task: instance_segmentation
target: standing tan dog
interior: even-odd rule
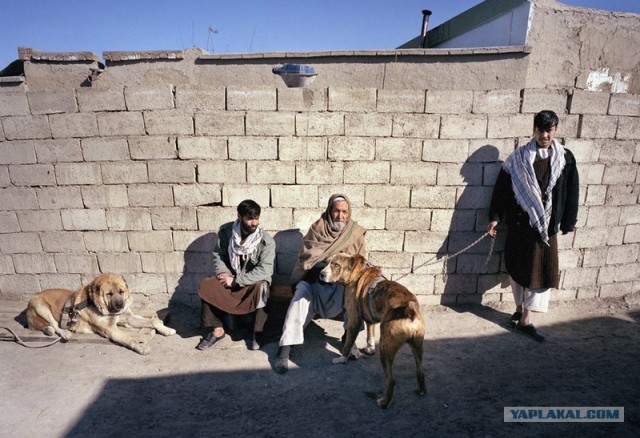
[[[410,346],[415,361],[418,386],[415,392],[420,395],[426,394],[425,376],[422,367],[423,346],[425,326],[423,317],[415,295],[399,283],[383,279],[380,268],[367,265],[363,256],[340,253],[329,258],[326,267],[320,272],[320,280],[327,282],[345,284],[344,306],[347,316],[346,337],[341,357],[334,359],[332,363],[345,363],[350,354],[358,358],[358,351],[354,343],[363,320],[367,323],[367,349],[374,348],[374,324],[380,323],[380,360],[385,374],[386,386],[383,397],[376,401],[381,408],[386,408],[392,399],[395,382],[392,375],[393,361],[398,350],[406,343]]]
[[[158,317],[145,317],[133,314],[130,309],[133,299],[130,291],[125,281],[121,276],[112,274],[101,274],[89,284],[74,292],[66,289],[46,289],[35,296],[28,302],[27,317],[29,329],[42,331],[49,336],[56,334],[66,341],[75,333],[95,333],[144,355],[150,354],[150,347],[118,327],[152,328],[165,337],[177,333],[174,329],[166,327]]]

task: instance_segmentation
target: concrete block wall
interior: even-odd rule
[[[366,241],[370,262],[381,266],[385,274],[408,286],[426,305],[511,300],[503,261],[504,232],[499,232],[492,256],[487,260],[489,237],[444,264],[444,256],[461,250],[483,236],[487,223],[486,212],[501,161],[515,148],[529,140],[534,112],[548,108],[560,113],[559,137],[577,157],[581,179],[581,207],[577,232],[561,237],[561,290],[553,295],[557,300],[615,296],[640,290],[640,95],[558,89],[445,90],[353,88],[292,89],[261,86],[218,86],[162,85],[37,90],[0,88],[0,300],[26,301],[37,291],[50,287],[77,288],[101,272],[121,272],[140,299],[162,306],[171,301],[197,305],[197,284],[211,269],[211,251],[219,225],[235,218],[235,205],[247,197],[263,205],[262,224],[275,236],[278,247],[276,283],[286,283],[303,233],[320,214],[332,192],[345,192],[353,200],[353,218],[368,229]]]

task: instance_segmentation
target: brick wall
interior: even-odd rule
[[[210,253],[218,225],[235,218],[235,205],[244,198],[252,198],[263,206],[262,223],[276,238],[278,249],[277,283],[286,283],[301,235],[320,214],[332,192],[344,192],[352,198],[355,219],[368,229],[366,240],[370,261],[381,266],[386,274],[409,286],[425,304],[511,300],[502,255],[505,232],[498,233],[495,251],[486,265],[489,238],[447,263],[445,276],[436,255],[452,254],[479,238],[486,229],[486,211],[500,163],[513,149],[528,140],[534,113],[548,107],[561,115],[559,135],[577,157],[581,179],[581,207],[577,232],[559,238],[562,288],[554,297],[564,299],[616,296],[640,290],[640,96],[560,89],[503,89],[491,91],[352,88],[291,89],[271,87],[166,85],[38,90],[0,88],[0,299],[25,301],[41,289],[52,287],[77,288],[100,272],[121,272],[139,297],[162,306],[171,300],[195,305],[197,284],[211,269]]]

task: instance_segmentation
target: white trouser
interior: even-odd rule
[[[527,309],[536,312],[547,312],[550,296],[550,288],[526,288],[515,282],[511,276],[509,276],[510,283],[515,303],[518,306],[522,305],[524,309]]]

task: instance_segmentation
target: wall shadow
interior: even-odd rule
[[[446,238],[437,252],[440,259],[447,255],[452,255],[479,239],[486,232],[488,221],[488,209],[494,184],[501,166],[498,148],[487,143],[474,151],[463,164],[460,170],[465,186],[458,196]],[[446,277],[435,281],[444,281],[441,299],[442,305],[463,311],[469,303],[481,303],[485,294],[496,289],[502,289],[508,286],[508,278],[503,266],[501,257],[506,234],[499,229],[491,257],[487,259],[491,245],[491,237],[486,237],[476,245],[454,258],[446,260]],[[487,307],[493,312],[489,313],[484,312],[483,317],[497,324],[506,324],[509,315]]]
[[[199,237],[190,244],[185,251],[182,274],[169,302],[169,316],[166,320],[167,324],[176,329],[179,335],[185,339],[203,334],[200,325],[200,303],[197,293],[200,282],[205,278],[211,275],[213,268],[212,252],[218,238],[217,233],[211,232]],[[263,334],[263,343],[279,341],[285,316],[292,295],[290,284],[291,272],[299,250],[302,244],[302,235],[299,229],[288,229],[274,233],[273,237],[276,244],[276,259],[270,296],[265,309],[268,315]],[[235,317],[224,318],[225,329],[236,339],[249,336],[253,321],[250,315],[240,315]]]
[[[542,346],[521,335],[505,331],[495,335],[426,339],[423,366],[427,374],[428,396],[419,397],[412,393],[415,383],[414,365],[407,347],[398,353],[394,367],[396,383],[394,400],[388,410],[380,410],[373,399],[383,386],[383,377],[377,354],[345,365],[330,365],[335,352],[326,351],[327,339],[321,331],[311,330],[304,348],[292,359],[299,367],[282,376],[262,367],[224,372],[200,372],[145,378],[110,379],[68,432],[67,437],[94,436],[195,436],[305,436],[316,437],[339,436],[556,436],[635,436],[640,428],[640,408],[637,400],[640,377],[636,370],[640,357],[640,312],[634,312],[625,319],[605,316],[546,326],[549,341]],[[509,406],[625,406],[625,423],[504,423],[503,408]],[[480,317],[489,310],[477,305]]]

